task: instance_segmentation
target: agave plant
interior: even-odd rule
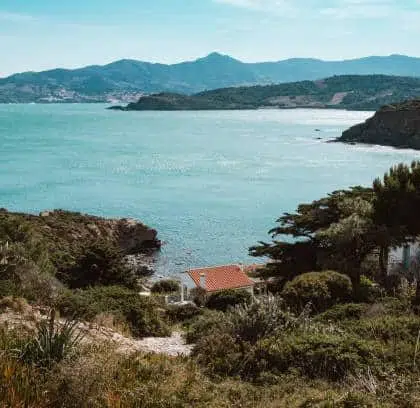
[[[27,363],[33,364],[42,367],[48,367],[55,363],[60,362],[72,354],[83,339],[83,335],[77,328],[77,322],[68,320],[63,323],[57,323],[55,312],[53,309],[49,315],[48,319],[44,320],[37,326],[37,330],[33,338],[26,342],[20,353],[20,358]]]

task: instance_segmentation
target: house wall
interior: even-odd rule
[[[392,248],[389,253],[388,264],[388,274],[392,274],[401,273],[402,270],[407,272],[420,268],[420,242],[415,242],[408,245],[404,247]]]

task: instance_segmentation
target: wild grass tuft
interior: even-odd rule
[[[19,359],[28,364],[32,364],[41,367],[51,367],[52,365],[61,361],[72,355],[79,345],[83,338],[83,334],[77,329],[77,322],[68,320],[62,323],[56,321],[55,311],[51,311],[48,319],[40,322],[37,327],[35,335],[26,342],[20,352]]]

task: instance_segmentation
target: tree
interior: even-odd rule
[[[321,261],[323,268],[333,268],[347,275],[351,278],[354,289],[357,290],[360,284],[361,266],[366,257],[374,251],[377,247],[377,230],[372,218],[372,203],[361,197],[345,198],[338,204],[342,218],[337,222],[333,223],[327,228],[322,230],[317,233],[317,238],[319,242]]]
[[[388,248],[403,245],[416,240],[420,234],[420,163],[418,160],[410,165],[400,164],[391,168],[384,176],[383,179],[375,179],[373,186],[375,197],[373,204],[373,220],[381,234],[380,235],[382,247],[386,252],[387,257]],[[420,302],[420,279],[417,279],[416,299]]]
[[[354,187],[348,190],[339,190],[309,204],[300,204],[295,214],[286,213],[278,219],[279,226],[271,230],[273,242],[269,243],[262,242],[257,246],[251,248],[250,253],[254,256],[263,256],[272,259],[263,272],[270,276],[275,276],[286,282],[303,273],[311,271],[319,271],[323,269],[334,269],[346,274],[351,277],[354,286],[357,287],[360,280],[360,267],[365,258],[376,246],[375,241],[374,226],[371,219],[372,212],[373,190],[368,188]],[[279,236],[282,240],[276,240]]]
[[[374,206],[374,222],[378,225],[384,226],[387,230],[390,244],[398,245],[417,238],[420,233],[420,219],[418,216],[420,212],[420,162],[414,162],[409,166],[402,164],[393,167],[384,175],[383,179],[376,179],[373,186],[375,195]]]
[[[136,287],[136,278],[132,272],[127,266],[122,254],[120,250],[113,245],[105,241],[93,242],[85,248],[79,258],[75,260],[74,264],[70,267],[58,272],[57,277],[72,288],[85,288],[91,286],[121,285],[130,288]]]

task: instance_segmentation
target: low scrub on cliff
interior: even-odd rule
[[[0,209],[0,295],[8,296],[12,295],[24,297],[31,301],[43,304],[52,304],[62,288],[66,286],[70,288],[86,288],[92,286],[121,285],[130,288],[137,288],[140,268],[135,262],[129,263],[125,256],[129,254],[150,251],[151,248],[159,248],[159,243],[156,239],[156,232],[137,222],[128,220],[109,220],[82,214],[63,211],[44,212],[39,216],[10,212]]]

